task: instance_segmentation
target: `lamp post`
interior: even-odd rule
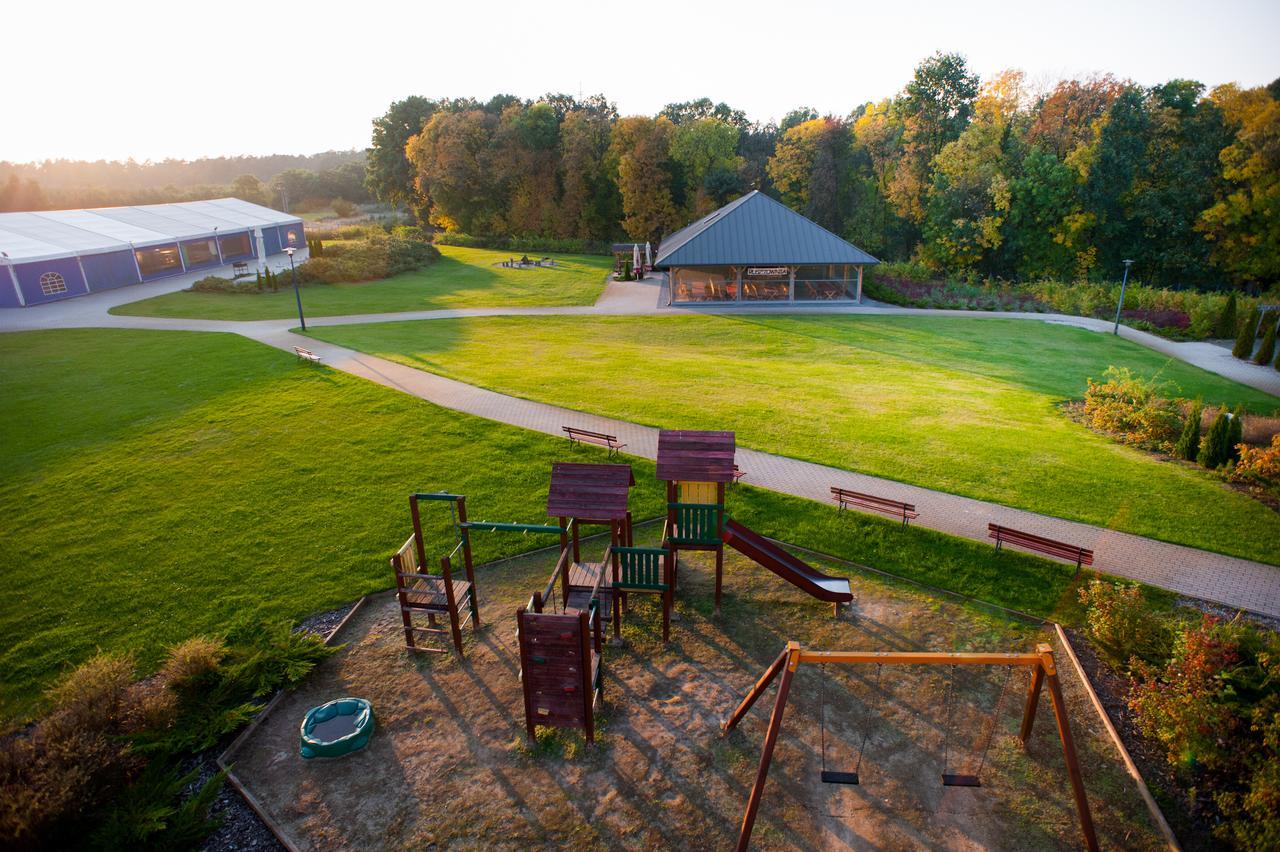
[[[297,304],[299,318],[302,331],[306,331],[305,319],[303,313],[303,311],[293,258],[296,249],[292,247],[287,247],[283,250],[288,255],[290,263],[292,282],[293,287]]]
[[[1124,303],[1125,291],[1130,267],[1134,261],[1132,260],[1123,260],[1125,268],[1122,283],[1122,287],[1116,314],[1113,330],[1113,335],[1118,335],[1118,328]]]

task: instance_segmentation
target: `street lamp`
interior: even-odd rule
[[[302,331],[306,331],[305,319],[303,313],[303,311],[293,258],[296,249],[292,247],[287,247],[283,250],[288,255],[290,263],[292,282],[297,304],[299,318]]]
[[[1132,260],[1122,260],[1125,267],[1122,282],[1122,287],[1113,330],[1113,335],[1118,335],[1118,328],[1124,303],[1125,291],[1130,267],[1134,261]]]

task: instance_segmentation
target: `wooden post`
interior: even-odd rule
[[[423,534],[420,519],[420,511],[416,494],[412,494],[409,499],[411,515],[419,566],[422,566],[424,570],[427,563],[425,555],[425,550]]]
[[[788,267],[789,275],[789,292],[788,301],[795,302],[795,277],[796,267],[792,266]]]
[[[857,293],[856,300],[860,305],[862,301],[863,283],[863,265],[857,265]]]
[[[441,558],[441,564],[442,576],[451,627],[451,631],[454,645],[460,656],[463,652],[458,611],[451,576],[451,567],[449,558],[446,556]]]
[[[1030,681],[1019,736],[1025,748],[1033,727],[1045,674],[1043,666],[1036,666],[1033,670],[1032,677]]]
[[[592,672],[594,665],[592,655],[589,618],[588,613],[580,611],[578,614],[580,629],[581,650],[583,667],[583,712],[584,726],[587,744],[594,744],[594,720],[593,715],[594,693],[594,687],[592,679]]]
[[[722,732],[726,732],[734,728],[745,714],[749,711],[759,697],[774,679],[788,659],[790,652],[790,645],[787,646],[758,680],[751,690],[729,717],[721,725]]]
[[[743,267],[733,267],[735,274],[735,301],[740,302],[743,300]]]
[[[610,521],[611,540],[612,546],[610,550],[610,565],[601,565],[601,571],[610,571],[612,594],[613,631],[615,640],[620,640],[621,602],[620,597],[621,593],[618,588],[620,581],[620,556],[615,549],[621,544],[620,537],[621,531],[619,521]]]
[[[724,547],[722,538],[716,549],[715,586],[714,610],[716,615],[720,614],[721,602]],[[725,513],[726,487],[724,482],[718,482],[717,487],[717,500],[719,507],[716,514],[717,535],[722,537],[725,527],[724,517]]]
[[[521,682],[526,721],[526,727],[529,744],[533,746],[536,742],[536,727],[534,722],[528,670],[529,660],[525,639],[525,631],[524,622],[526,611],[524,607],[520,607],[517,611],[517,628],[520,659]]]
[[[1057,675],[1051,647],[1047,644],[1041,644],[1036,647],[1043,659],[1042,668],[1047,681],[1073,793],[1086,845],[1090,852],[1096,852],[1099,848],[1071,730],[1065,702]]]
[[[580,563],[580,545],[579,524],[575,518],[574,520],[572,532],[573,562],[575,564]]]
[[[785,653],[785,665],[782,671],[782,677],[767,731],[755,781],[753,785],[736,847],[737,852],[743,852],[747,849],[769,770],[773,751],[781,728],[787,699],[795,670],[798,664],[799,643],[790,642]]]

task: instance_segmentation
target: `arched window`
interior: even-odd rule
[[[294,230],[287,231],[287,240],[290,245],[295,245],[298,240],[297,234]]]
[[[56,272],[48,272],[41,275],[39,281],[40,288],[43,295],[50,296],[65,293],[67,292],[67,287],[64,277],[60,274]]]

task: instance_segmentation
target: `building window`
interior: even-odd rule
[[[245,233],[238,233],[219,237],[222,253],[224,259],[251,256],[252,250],[249,235]]]
[[[218,261],[217,247],[214,239],[185,243],[182,247],[187,266],[193,266],[206,264]]]
[[[141,274],[145,277],[168,272],[174,270],[181,270],[182,264],[177,246],[171,245],[137,250],[135,254]]]
[[[298,240],[297,234],[294,230],[287,231],[287,240],[290,245],[296,245]]]
[[[54,272],[47,272],[40,276],[39,283],[42,294],[46,296],[58,295],[67,292],[67,286],[64,278],[61,274]]]

